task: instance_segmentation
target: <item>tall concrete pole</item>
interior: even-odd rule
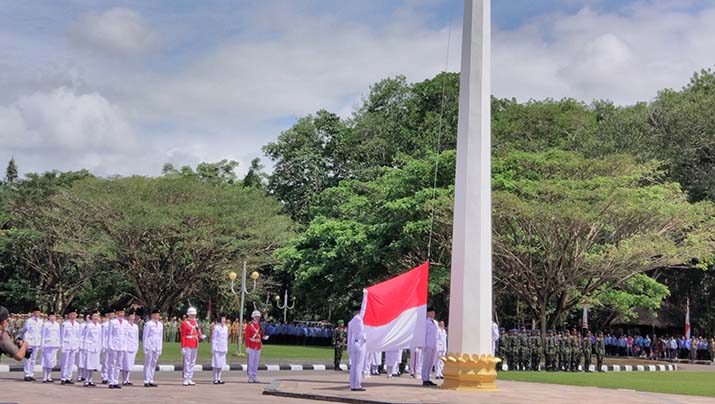
[[[492,235],[491,212],[491,113],[490,109],[491,93],[490,77],[491,53],[490,0],[465,0],[459,105],[456,176],[451,277],[448,350],[453,353],[482,354],[492,354]]]

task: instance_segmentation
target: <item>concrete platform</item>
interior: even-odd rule
[[[188,387],[181,386],[181,372],[169,372],[157,373],[158,388],[143,388],[141,373],[133,373],[131,379],[136,385],[113,391],[102,385],[94,388],[85,388],[80,385],[62,386],[58,383],[22,382],[22,373],[13,372],[0,375],[0,385],[2,389],[1,402],[29,404],[88,404],[129,403],[134,404],[167,403],[195,404],[202,403],[220,404],[305,403],[321,400],[365,404],[388,403],[485,403],[494,404],[521,403],[576,404],[606,402],[622,404],[694,404],[715,403],[715,398],[681,396],[595,388],[502,381],[496,381],[500,391],[487,393],[464,393],[422,387],[418,381],[408,377],[388,379],[384,377],[373,377],[365,381],[366,392],[349,392],[347,372],[306,371],[300,372],[282,371],[259,373],[260,384],[249,384],[245,373],[232,371],[223,374],[224,385],[212,385],[212,372],[203,371],[195,374],[196,386]]]

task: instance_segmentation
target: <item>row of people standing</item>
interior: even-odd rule
[[[549,329],[546,336],[543,340],[539,330],[512,329],[507,333],[504,329],[500,329],[500,336],[496,343],[496,356],[504,360],[497,366],[497,370],[534,371],[568,371],[572,372],[583,371],[589,372],[593,357],[596,357],[596,371],[602,371],[603,359],[605,355],[605,338],[600,331],[595,337],[589,331],[582,337],[577,330],[558,332]]]
[[[52,373],[57,364],[57,356],[59,352],[60,380],[61,385],[74,385],[72,372],[75,365],[78,369],[77,380],[87,387],[95,387],[94,372],[99,371],[102,383],[114,389],[132,385],[130,377],[140,345],[140,333],[135,314],[125,315],[125,310],[120,308],[101,317],[98,313],[88,315],[86,321],[79,322],[76,310],[68,310],[66,321],[60,323],[54,313],[49,313],[46,321],[42,317],[40,311],[36,310],[24,321],[21,336],[32,351],[25,361],[24,380],[28,382],[35,381],[34,370],[39,358],[39,363],[42,368],[44,383],[53,383]],[[144,356],[144,387],[156,387],[154,376],[165,338],[165,331],[159,311],[152,311],[150,319],[144,322],[141,337]],[[179,326],[180,339],[184,364],[182,373],[184,386],[194,386],[192,379],[199,343],[207,338],[196,319],[196,308],[189,308],[186,319]],[[218,316],[211,328],[212,366],[214,370],[214,384],[222,384],[221,375],[228,351],[229,330],[225,316]],[[261,313],[255,310],[252,315],[253,321],[246,326],[245,339],[248,355],[248,370],[249,382],[256,382],[256,375],[262,342],[265,337],[259,323]]]

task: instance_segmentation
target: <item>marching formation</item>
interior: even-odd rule
[[[127,313],[122,307],[102,316],[98,313],[89,314],[80,322],[77,310],[67,310],[67,320],[60,323],[54,313],[49,313],[44,320],[39,309],[33,311],[31,317],[25,320],[19,336],[28,344],[28,349],[24,365],[24,380],[28,382],[35,381],[35,367],[38,363],[42,369],[42,383],[53,383],[52,371],[59,363],[60,371],[60,385],[71,385],[75,383],[72,376],[74,365],[78,370],[76,379],[86,387],[95,387],[95,371],[101,378],[101,384],[106,384],[111,389],[120,389],[124,386],[132,386],[131,375],[140,346],[140,334],[135,313]],[[162,351],[165,334],[160,312],[153,309],[149,320],[144,322],[141,343],[144,355],[143,372],[143,387],[157,387],[154,376]],[[187,311],[187,317],[179,326],[181,349],[183,360],[183,386],[193,386],[193,372],[196,362],[199,342],[208,338],[202,333],[196,318],[197,310],[191,306]],[[221,377],[225,366],[228,350],[229,328],[226,323],[226,315],[216,317],[216,322],[211,329],[211,351],[215,385],[224,384]],[[246,326],[245,341],[248,357],[248,383],[257,383],[256,374],[263,341],[267,339],[260,325],[261,312],[253,311],[251,322]]]

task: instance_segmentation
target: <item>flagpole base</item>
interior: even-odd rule
[[[472,355],[456,353],[457,354],[450,353],[439,358],[445,363],[444,372],[444,382],[441,386],[442,389],[465,391],[496,391],[497,389],[495,382],[497,375],[496,368],[496,364],[501,362],[500,358],[495,357],[490,354]]]

